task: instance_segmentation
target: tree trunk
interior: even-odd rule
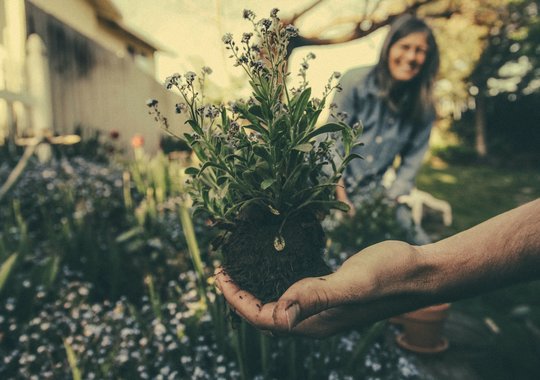
[[[484,158],[488,155],[488,151],[486,141],[486,100],[484,95],[480,92],[475,99],[476,104],[475,121],[475,132],[476,130],[475,149],[477,154],[480,158]]]

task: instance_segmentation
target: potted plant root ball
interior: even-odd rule
[[[360,132],[359,126],[350,127],[339,120],[317,127],[318,118],[330,93],[337,88],[338,73],[332,74],[320,99],[312,98],[306,79],[307,62],[315,56],[311,53],[304,59],[299,72],[300,80],[295,89],[288,84],[287,49],[289,39],[298,35],[294,26],[281,24],[275,8],[269,17],[256,21],[253,12],[246,10],[243,17],[253,25],[253,32],[243,34],[241,41],[236,42],[231,34],[226,34],[223,39],[234,65],[242,68],[248,76],[252,93],[249,99],[224,105],[206,104],[203,89],[204,77],[212,72],[204,67],[200,77],[191,71],[183,75],[175,74],[167,79],[167,87],[177,89],[182,97],[176,112],[185,113],[193,132],[183,135],[201,164],[185,170],[191,177],[189,187],[195,210],[206,212],[216,227],[223,231],[217,243],[221,251],[223,268],[239,286],[255,295],[263,302],[275,300],[293,283],[305,277],[324,275],[331,271],[323,259],[325,239],[320,221],[332,209],[348,210],[348,206],[334,199],[335,187],[346,165],[359,155],[349,154]],[[167,120],[160,115],[154,100],[149,105],[157,120],[170,132]],[[345,155],[338,157],[333,146],[338,138],[343,142]]]

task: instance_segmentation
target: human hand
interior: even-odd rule
[[[409,273],[413,272],[418,253],[416,248],[401,242],[389,241],[374,245],[349,258],[336,272],[326,276],[306,278],[295,283],[275,302],[264,304],[251,294],[239,288],[221,268],[216,271],[216,282],[233,311],[259,329],[275,333],[300,335],[318,338],[326,337],[355,326],[364,326],[374,322],[415,308],[414,301],[407,296],[396,299],[396,294],[403,291],[406,295],[409,282],[400,281],[409,277]]]

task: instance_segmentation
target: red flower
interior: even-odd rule
[[[114,129],[109,132],[109,137],[113,140],[115,140],[119,138],[120,134],[118,130],[117,130]]]
[[[142,135],[138,134],[137,134],[133,136],[131,140],[131,144],[133,148],[138,148],[143,146],[144,144],[144,138]]]

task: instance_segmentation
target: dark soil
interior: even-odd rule
[[[325,240],[324,232],[318,219],[311,213],[300,213],[288,218],[283,227],[281,233],[285,241],[285,248],[281,251],[277,251],[274,246],[274,239],[278,234],[280,226],[283,220],[281,216],[275,216],[265,209],[259,208],[244,214],[239,220],[235,229],[229,233],[222,246],[223,260],[223,267],[232,279],[243,289],[253,294],[264,303],[275,301],[294,283],[302,278],[319,276],[331,273],[330,269],[323,259]]]

